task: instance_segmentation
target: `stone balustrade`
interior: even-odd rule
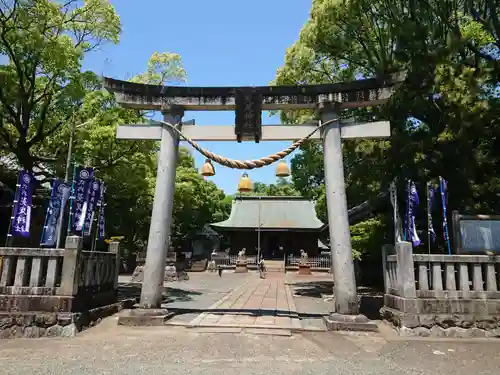
[[[116,302],[119,265],[119,242],[112,242],[109,246],[109,252],[98,252],[82,251],[82,238],[70,236],[66,241],[65,249],[25,248],[0,248],[0,255],[2,263],[0,275],[0,312],[69,312],[82,311]]]
[[[401,333],[424,336],[448,336],[471,337],[500,336],[500,256],[480,255],[452,255],[414,254],[411,243],[403,242],[396,244],[394,255],[392,246],[385,246],[383,250],[384,260],[383,265],[385,285],[384,307],[381,311],[384,317],[398,327]]]

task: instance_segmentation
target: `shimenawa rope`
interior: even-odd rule
[[[184,135],[177,127],[177,126],[164,121],[159,121],[159,122],[172,128],[177,134],[205,157],[219,164],[230,168],[250,170],[263,167],[271,164],[284,158],[290,154],[303,144],[307,140],[320,129],[338,120],[339,119],[332,119],[322,123],[320,122],[318,126],[306,136],[296,141],[289,147],[276,153],[254,160],[246,160],[244,161],[231,159],[215,154],[204,148],[190,138]]]

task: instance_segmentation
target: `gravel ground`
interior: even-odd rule
[[[6,340],[0,342],[0,374],[24,375],[59,374],[121,374],[125,375],[158,374],[227,374],[228,370],[238,374],[340,374],[344,375],[357,374],[438,374],[443,375],[498,374],[500,342],[494,341],[467,343],[456,342],[450,343],[414,341],[387,341],[379,335],[360,334],[316,333],[309,332],[288,337],[218,333],[202,333],[182,328],[140,328],[116,327],[116,320],[112,318],[72,339],[56,339]]]
[[[386,332],[379,334],[344,334],[329,332],[305,332],[288,337],[259,334],[217,332],[217,329],[204,331],[179,327],[125,327],[116,325],[116,316],[104,320],[98,326],[81,333],[76,338],[55,338],[0,340],[0,374],[26,375],[61,374],[120,374],[124,375],[159,374],[207,375],[232,373],[246,375],[255,374],[284,375],[331,374],[348,375],[352,374],[397,375],[437,374],[444,375],[495,375],[499,373],[500,363],[500,340],[454,341],[450,342],[417,340],[405,341]],[[167,283],[168,291],[167,306],[172,309],[192,308],[205,309],[253,276],[227,273],[221,278],[211,273],[190,274],[191,280],[185,282]],[[330,303],[317,296],[317,288],[295,297],[297,308],[302,313],[319,313],[328,312]],[[122,291],[129,294],[140,292],[140,285],[130,284],[126,277],[120,277]],[[175,318],[190,320],[197,314],[187,313]]]

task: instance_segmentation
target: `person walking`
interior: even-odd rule
[[[218,273],[219,277],[222,277],[222,274],[223,270],[222,265],[219,265],[218,268]]]
[[[264,261],[264,258],[262,257],[259,262],[259,268],[260,278],[265,278],[266,276],[266,269]]]

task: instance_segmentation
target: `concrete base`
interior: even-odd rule
[[[378,332],[379,330],[377,324],[371,321],[365,316],[360,314],[358,315],[346,315],[335,313],[331,313],[329,316],[324,318],[325,324],[328,330],[333,331],[357,331]]]
[[[163,326],[167,320],[171,318],[175,314],[169,312],[165,309],[133,309],[125,310],[119,315],[118,320],[118,325],[133,326]]]
[[[248,272],[248,268],[247,264],[236,264],[235,273],[244,273]]]
[[[299,264],[298,274],[301,275],[311,275],[311,266],[306,264]]]

